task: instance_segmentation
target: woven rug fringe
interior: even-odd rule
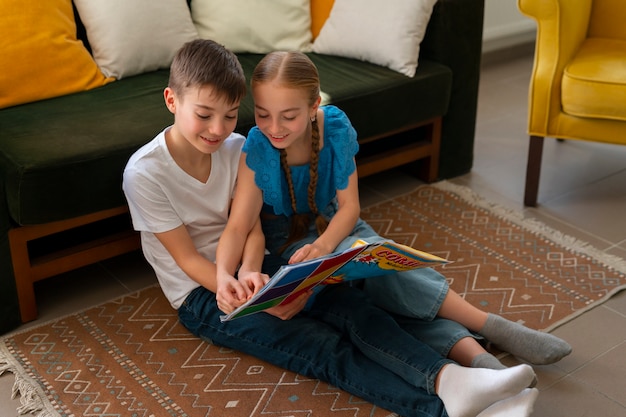
[[[21,406],[16,409],[18,415],[33,414],[37,417],[59,417],[58,413],[54,411],[47,401],[43,401],[44,395],[41,391],[38,384],[34,383],[31,378],[21,372],[22,368],[13,363],[11,354],[9,354],[4,342],[0,342],[0,376],[7,372],[11,372],[14,376],[15,380],[12,389],[11,398],[15,399],[19,394]]]

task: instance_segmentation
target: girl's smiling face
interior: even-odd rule
[[[295,144],[299,144],[310,140],[311,130],[311,120],[316,114],[319,103],[310,106],[308,94],[299,89],[289,88],[275,82],[264,82],[255,86],[252,91],[255,105],[255,121],[258,127],[276,149],[286,149]]]

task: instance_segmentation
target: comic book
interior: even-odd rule
[[[359,240],[350,248],[342,252],[332,254],[295,264],[282,266],[270,279],[267,284],[245,303],[229,314],[221,316],[222,322],[238,318],[270,308],[283,303],[287,303],[301,294],[319,285],[333,284],[349,280],[383,276],[395,272],[435,266],[449,263],[450,261],[389,240],[373,243],[369,243]]]

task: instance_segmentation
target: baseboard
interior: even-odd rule
[[[501,30],[498,32],[492,30],[489,36],[485,35],[482,46],[482,65],[487,65],[516,58],[522,56],[533,55],[536,35],[534,27],[521,26],[521,27],[512,28],[507,31]]]
[[[509,61],[517,58],[531,56],[534,54],[535,45],[534,38],[533,40],[509,46],[505,48],[492,50],[482,53],[481,64],[483,66],[495,64],[505,61]]]

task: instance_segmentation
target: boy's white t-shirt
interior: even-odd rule
[[[214,262],[218,241],[225,227],[236,182],[239,159],[244,141],[244,137],[234,133],[227,138],[219,149],[211,155],[211,171],[208,181],[204,183],[189,175],[178,166],[169,152],[165,139],[167,128],[152,140],[134,153],[129,160],[124,171],[123,182],[123,189],[128,202],[134,228],[140,232],[143,252],[146,259],[154,269],[164,294],[174,308],[178,309],[189,293],[200,285],[182,271],[169,253],[153,234],[173,230],[184,223],[199,253]]]

